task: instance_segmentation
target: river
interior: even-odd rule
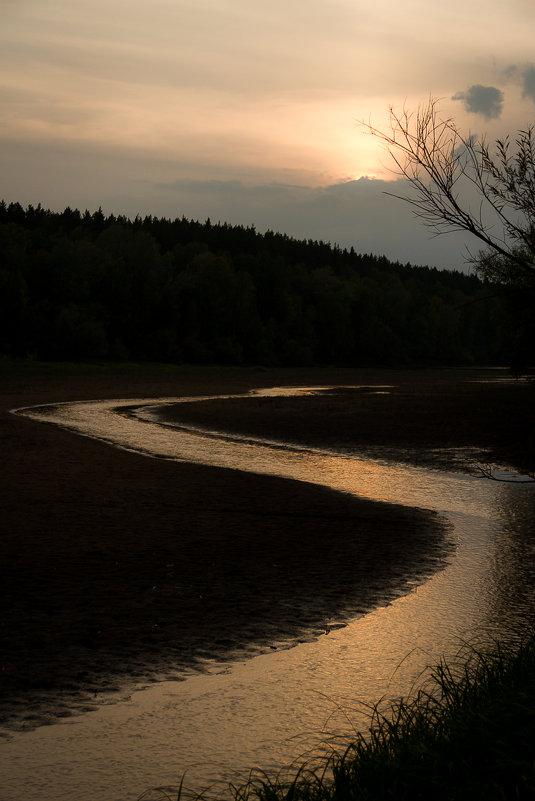
[[[448,519],[455,548],[446,567],[438,570],[424,584],[415,584],[404,596],[313,641],[229,664],[207,663],[207,673],[190,675],[180,682],[164,682],[107,700],[97,710],[33,731],[16,734],[0,748],[1,791],[12,801],[35,797],[43,801],[97,801],[133,801],[148,787],[176,786],[186,770],[186,785],[198,790],[253,767],[274,770],[330,739],[330,733],[346,736],[366,724],[366,704],[409,693],[428,664],[457,655],[461,642],[493,636],[508,637],[533,623],[535,604],[535,491],[532,485],[491,480],[333,452],[161,425],[161,405],[198,399],[168,398],[71,403],[17,410],[25,414],[145,455],[271,474],[322,485],[370,499],[436,510]],[[294,390],[275,388],[264,392],[287,394]]]

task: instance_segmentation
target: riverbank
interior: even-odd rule
[[[443,563],[448,554],[447,534],[439,517],[427,512],[368,502],[308,485],[263,476],[142,458],[43,424],[9,415],[10,408],[41,403],[114,397],[153,397],[245,392],[254,387],[280,385],[380,384],[411,381],[429,401],[429,381],[451,382],[452,374],[343,370],[266,371],[132,366],[19,365],[3,365],[0,424],[4,469],[2,476],[1,596],[4,610],[0,709],[4,725],[27,729],[93,706],[105,691],[180,673],[181,668],[203,669],[204,659],[225,659],[320,636],[334,623],[365,612],[404,592],[408,581],[421,581]],[[311,441],[324,442],[329,426],[338,426],[336,437],[342,437],[342,407],[354,415],[353,400],[342,394],[336,410],[309,406],[284,424],[288,433],[300,427]],[[268,408],[261,412],[247,401],[239,409],[239,422],[250,432],[262,433],[285,418],[284,409]],[[420,423],[421,439],[434,443],[437,416]],[[371,408],[366,425],[369,437],[387,425]],[[408,423],[415,406],[412,394],[395,415]],[[224,422],[213,401],[209,425],[215,429]],[[345,446],[358,440],[346,425]],[[362,394],[370,402],[391,396]]]

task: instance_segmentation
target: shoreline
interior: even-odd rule
[[[92,707],[94,695],[132,683],[179,675],[180,667],[201,669],[204,657],[226,659],[321,635],[327,625],[370,610],[403,592],[406,580],[422,580],[442,564],[448,553],[447,532],[438,516],[426,511],[375,503],[288,480],[209,467],[144,458],[52,426],[7,414],[13,407],[65,400],[86,400],[107,397],[156,397],[245,391],[258,385],[373,382],[371,371],[261,371],[140,367],[129,372],[85,371],[11,373],[8,384],[3,372],[0,434],[7,463],[1,479],[3,504],[2,573],[3,607],[8,610],[2,629],[3,651],[0,710],[3,724],[15,730],[28,729]],[[239,408],[240,420],[258,429],[258,417]],[[308,410],[308,426],[316,437],[318,419]],[[285,420],[284,409],[263,418]],[[212,410],[212,419],[220,426],[221,418]]]

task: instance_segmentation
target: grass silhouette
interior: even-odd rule
[[[377,706],[370,708],[371,718],[368,733],[357,733],[345,749],[333,751],[324,757],[283,771],[275,777],[255,770],[244,783],[231,784],[225,793],[209,790],[195,797],[236,801],[380,801],[384,799],[467,800],[522,799],[535,798],[535,634],[531,633],[518,644],[493,643],[489,648],[465,647],[454,665],[442,661],[431,670],[429,678],[412,699],[399,699],[384,712]],[[179,801],[186,793],[182,784],[171,793],[169,788],[149,791],[140,798]]]

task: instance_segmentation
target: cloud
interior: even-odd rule
[[[523,92],[523,96],[529,98],[535,102],[535,65],[530,65],[523,70],[521,74],[522,78]]]
[[[408,192],[402,182],[395,183],[364,177],[360,179],[314,187],[275,182],[247,184],[238,180],[178,180],[145,183],[147,194],[153,193],[152,209],[168,215],[168,208],[175,208],[188,217],[255,226],[260,232],[269,229],[286,233],[299,239],[318,239],[349,248],[353,246],[357,252],[384,255],[394,261],[463,269],[468,238],[457,233],[435,238],[414,218],[409,206],[384,193],[391,192],[402,195]]]
[[[504,71],[505,79],[521,86],[523,98],[535,102],[535,64],[529,63],[524,65],[512,64]]]
[[[487,119],[496,119],[500,117],[502,112],[504,96],[502,91],[495,87],[476,84],[471,86],[466,92],[458,92],[452,98],[452,100],[463,101],[465,109],[470,113],[480,114]]]

